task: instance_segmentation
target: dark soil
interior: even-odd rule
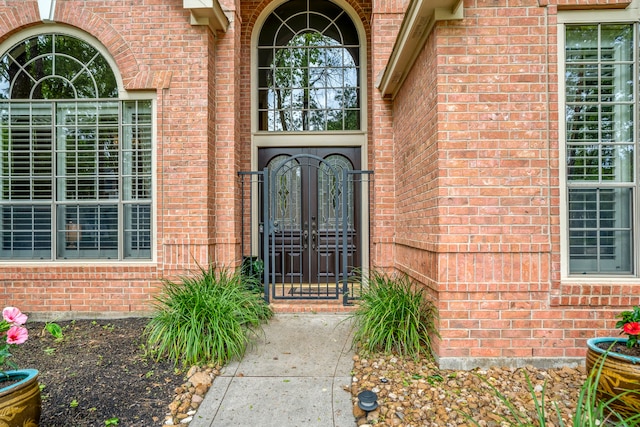
[[[63,340],[57,340],[43,330],[44,323],[28,322],[29,338],[26,343],[13,349],[13,361],[21,368],[33,368],[39,370],[42,402],[41,427],[76,427],[112,425],[149,427],[162,425],[176,388],[184,382],[184,373],[176,371],[173,363],[167,361],[155,362],[145,351],[142,333],[148,319],[135,318],[114,320],[80,320],[58,323],[63,329]]]
[[[611,352],[633,357],[640,358],[640,347],[637,346],[629,348],[625,344],[617,343],[612,346],[611,347],[612,341],[607,341],[596,344],[596,346],[606,351],[608,350]]]

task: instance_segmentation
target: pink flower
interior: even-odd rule
[[[629,322],[624,325],[623,328],[624,333],[625,333],[629,335],[640,335],[640,322]]]
[[[27,341],[28,337],[28,332],[26,328],[19,326],[11,326],[7,332],[7,344],[21,344]]]
[[[24,314],[16,307],[5,307],[2,313],[5,320],[9,323],[15,325],[21,325],[26,323],[28,317]]]

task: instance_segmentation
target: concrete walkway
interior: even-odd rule
[[[356,422],[352,413],[351,394],[343,389],[351,383],[350,373],[353,366],[352,329],[347,314],[276,314],[264,327],[264,333],[247,352],[241,361],[229,363],[215,380],[189,426],[194,427],[237,427],[246,426],[301,427],[306,426],[333,427],[354,427]]]

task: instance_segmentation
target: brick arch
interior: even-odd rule
[[[103,18],[96,14],[83,8],[79,8],[77,3],[73,2],[58,2],[55,13],[55,22],[64,24],[71,25],[80,29],[95,37],[104,45],[115,61],[122,78],[125,89],[143,89],[140,84],[150,79],[140,75],[145,73],[139,65],[133,52],[130,48],[126,40],[108,23]]]
[[[259,0],[255,3],[248,1],[241,1],[241,7],[239,12],[240,31],[239,40],[241,61],[239,65],[239,71],[240,78],[244,83],[240,89],[241,104],[245,111],[250,111],[253,107],[250,103],[252,89],[249,78],[252,72],[251,65],[251,54],[253,33],[258,19],[269,5],[278,0]],[[370,88],[373,83],[372,72],[372,30],[371,26],[372,0],[345,0],[337,4],[342,7],[345,3],[350,6],[356,16],[350,16],[357,26],[362,26],[365,38],[360,40],[361,46],[365,46],[366,50],[367,66],[365,72],[367,88],[366,102],[367,130],[371,135],[372,117],[372,92]],[[243,127],[243,138],[250,139],[250,121],[246,121]],[[370,135],[367,144],[372,147],[371,137]],[[361,23],[356,23],[358,18]],[[373,158],[370,153],[369,158]]]
[[[267,6],[274,2],[274,0],[263,0],[255,7],[251,7],[251,13],[243,18],[243,22],[242,45],[250,45],[251,41],[251,37],[258,18]],[[370,34],[370,15],[371,9],[369,1],[367,4],[370,7],[366,11],[362,6],[363,2],[359,2],[352,0],[346,0],[345,3],[352,7],[360,20],[367,36]],[[339,7],[341,3],[337,3]]]
[[[94,37],[101,42],[113,59],[121,76],[124,89],[129,90],[168,88],[173,73],[167,71],[151,72],[148,68],[139,64],[134,53],[125,39],[118,31],[100,16],[86,9],[79,7],[76,2],[57,2],[55,15],[55,23],[71,26],[81,30]],[[0,31],[3,35],[0,39],[0,43],[12,35],[28,28],[43,25],[36,2],[29,2],[12,8],[11,13],[7,13],[4,19],[0,19]]]
[[[0,21],[0,35],[1,33],[0,42],[4,42],[8,38],[14,34],[36,24],[41,24],[37,4],[34,2],[30,4],[21,4],[20,7],[15,7],[9,8]]]
[[[251,60],[252,37],[258,19],[269,5],[277,0],[262,0],[256,3],[242,1],[239,20],[241,24],[239,40],[241,53],[240,57],[244,59],[239,65],[241,80],[247,83],[240,89],[245,111],[249,111],[253,107],[249,104],[251,88],[249,77],[252,73]],[[372,92],[370,88],[373,83],[372,72],[372,30],[371,26],[372,0],[345,0],[337,5],[342,6],[348,4],[361,22],[356,24],[356,16],[350,16],[357,26],[363,25],[364,35],[360,42],[366,49],[367,66],[365,71],[366,83],[368,87],[366,101],[367,129],[370,133],[372,122]],[[243,130],[245,138],[250,138],[249,134],[250,122]],[[371,136],[367,143],[372,146]]]

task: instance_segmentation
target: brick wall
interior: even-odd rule
[[[56,23],[77,28],[96,38],[104,45],[116,62],[127,91],[149,91],[157,96],[156,175],[156,262],[124,263],[32,263],[24,265],[0,263],[0,303],[11,303],[28,312],[112,312],[121,313],[149,311],[149,304],[163,277],[173,278],[195,267],[196,263],[205,264],[214,257],[214,241],[210,238],[216,194],[210,194],[209,187],[213,165],[211,148],[216,110],[210,108],[216,93],[209,90],[214,82],[214,38],[208,27],[189,25],[189,12],[182,7],[182,3],[151,0],[129,1],[119,0],[97,1],[64,1],[57,1],[55,16]],[[41,25],[37,2],[28,0],[9,0],[0,3],[0,41],[22,29]]]
[[[407,6],[407,0],[349,1],[365,28],[368,51],[368,168],[375,170],[371,212],[371,262],[374,267],[404,271],[425,286],[440,308],[442,340],[435,344],[442,366],[467,366],[510,360],[516,363],[582,360],[586,338],[613,334],[614,313],[638,303],[639,285],[562,284],[560,274],[557,55],[556,13],[559,8],[623,7],[629,2],[609,0],[519,0],[466,0],[464,20],[438,23],[394,102],[382,99],[374,83],[386,65]],[[228,33],[214,35],[208,28],[189,25],[189,14],[179,2],[152,0],[57,1],[56,22],[82,29],[99,40],[115,59],[127,91],[151,91],[157,96],[156,170],[156,262],[129,264],[0,264],[0,302],[9,301],[27,312],[136,313],[147,311],[162,278],[174,278],[199,264],[236,265],[239,261],[240,207],[237,171],[251,169],[251,36],[258,18],[271,1],[222,2],[232,21]],[[0,42],[23,28],[40,25],[36,1],[8,0],[0,3]]]
[[[440,308],[442,340],[436,345],[441,367],[468,367],[505,362],[516,364],[548,364],[583,360],[586,339],[599,335],[618,335],[613,329],[615,313],[638,302],[640,285],[561,285],[560,280],[558,121],[556,7],[576,7],[564,1],[546,7],[535,1],[465,1],[465,19],[440,23],[434,30],[393,105],[397,196],[396,266],[429,287]]]

